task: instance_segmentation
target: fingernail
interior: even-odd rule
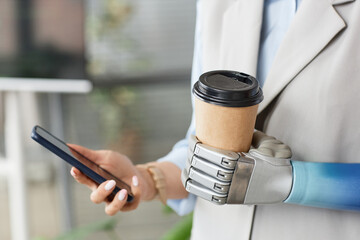
[[[121,202],[122,201],[124,200],[127,193],[128,192],[124,189],[122,189],[119,194],[118,198]]]
[[[132,182],[134,186],[138,186],[139,183],[138,180],[137,176],[133,176],[132,181]]]
[[[117,183],[113,180],[110,180],[105,186],[105,190],[107,191],[111,190],[115,185]]]
[[[73,169],[72,168],[70,172],[73,177],[76,177],[77,174],[75,173]]]

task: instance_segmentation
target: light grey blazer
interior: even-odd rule
[[[260,104],[257,124],[257,128],[283,141],[291,147],[294,160],[322,162],[360,162],[360,0],[303,0],[278,51],[264,86],[264,101]],[[360,239],[360,212],[351,212],[331,210],[285,204],[257,206],[256,211],[250,206],[229,206],[215,207],[199,199],[195,208],[192,239],[272,239],[276,240],[287,239]],[[200,0],[202,11],[201,18],[203,42],[203,63],[204,71],[219,69],[236,70],[256,75],[256,71],[262,16],[263,0]]]

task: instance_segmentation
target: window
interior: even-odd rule
[[[117,82],[126,81],[136,81],[167,80],[176,79],[180,76],[187,76],[185,80],[189,80],[190,71],[192,62],[193,43],[195,22],[195,9],[196,1],[192,0],[121,0],[111,0],[105,1],[89,0],[87,6],[87,32],[86,51],[90,76],[97,81],[113,81]]]

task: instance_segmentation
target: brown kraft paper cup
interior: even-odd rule
[[[196,135],[199,141],[205,144],[221,149],[239,152],[247,152],[250,148],[254,129],[258,106],[264,97],[256,79],[246,74],[233,71],[213,71],[202,74],[198,82],[194,85],[193,92],[195,96]]]

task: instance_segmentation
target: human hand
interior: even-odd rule
[[[80,171],[74,167],[71,170],[71,174],[77,182],[85,185],[92,190],[90,197],[91,201],[97,204],[104,202],[106,203],[105,212],[109,215],[114,215],[119,211],[127,211],[136,209],[141,199],[143,199],[148,191],[150,186],[148,182],[145,180],[144,173],[135,167],[129,158],[119,153],[108,150],[104,150],[94,151],[78,145],[68,144],[68,146],[80,154],[89,159],[119,179],[131,186],[131,193],[134,198],[132,202],[127,202],[127,199],[129,192],[125,189],[120,190],[110,202],[108,197],[109,197],[115,187],[116,182],[112,179],[107,180],[99,185],[92,180]]]
[[[292,183],[292,168],[290,163],[291,151],[289,147],[278,140],[263,133],[258,131],[254,133],[252,144],[252,149],[247,153],[239,153],[217,149],[203,144],[197,140],[195,136],[191,136],[189,143],[189,150],[188,159],[186,167],[182,172],[182,181],[187,191],[217,204],[252,204],[281,202],[285,200],[290,192]]]

